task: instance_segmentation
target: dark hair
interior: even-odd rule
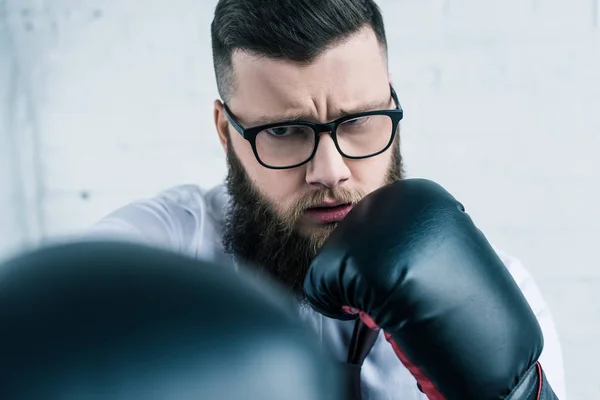
[[[367,25],[371,27],[385,52],[387,47],[383,18],[379,8],[373,0],[218,0],[211,28],[213,61],[219,94],[226,102],[234,88],[234,80],[232,66],[232,54],[236,49],[275,59],[284,59],[304,63],[310,62],[331,46],[337,44]]]

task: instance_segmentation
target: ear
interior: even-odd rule
[[[225,111],[223,103],[218,99],[214,101],[214,121],[215,125],[219,138],[219,140],[225,152],[227,152],[228,134],[228,129],[229,123]]]

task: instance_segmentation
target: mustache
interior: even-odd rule
[[[350,204],[355,205],[365,196],[364,192],[357,190],[351,190],[338,187],[334,188],[319,189],[309,192],[294,202],[284,216],[284,219],[291,224],[295,223],[303,214],[308,209],[321,205],[325,200],[338,202],[344,204]]]

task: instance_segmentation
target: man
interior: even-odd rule
[[[198,257],[219,261],[233,259],[272,276],[303,302],[303,282],[311,260],[337,224],[363,197],[381,187],[404,177],[400,149],[399,123],[403,113],[388,70],[386,37],[381,12],[372,0],[281,0],[220,0],[217,6],[212,27],[213,58],[220,98],[214,102],[214,119],[217,134],[227,156],[228,174],[225,184],[209,190],[190,185],[168,189],[154,198],[137,201],[116,211],[99,222],[92,231],[91,236],[141,241]],[[414,379],[380,335],[365,361],[362,370],[363,392],[367,399],[424,399]],[[517,259],[498,251],[500,257],[520,287],[537,317],[544,335],[544,349],[541,359],[547,377],[559,398],[564,399],[564,376],[561,351],[552,317],[535,283]],[[354,323],[334,320],[302,307],[305,319],[342,360],[346,357]]]

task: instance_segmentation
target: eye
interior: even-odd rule
[[[288,136],[293,133],[293,128],[291,127],[284,126],[280,127],[276,127],[265,130],[270,134],[274,136],[281,137]]]
[[[343,123],[346,124],[353,126],[357,126],[362,125],[368,122],[369,118],[370,117],[366,116],[364,117],[360,117],[348,120]]]

